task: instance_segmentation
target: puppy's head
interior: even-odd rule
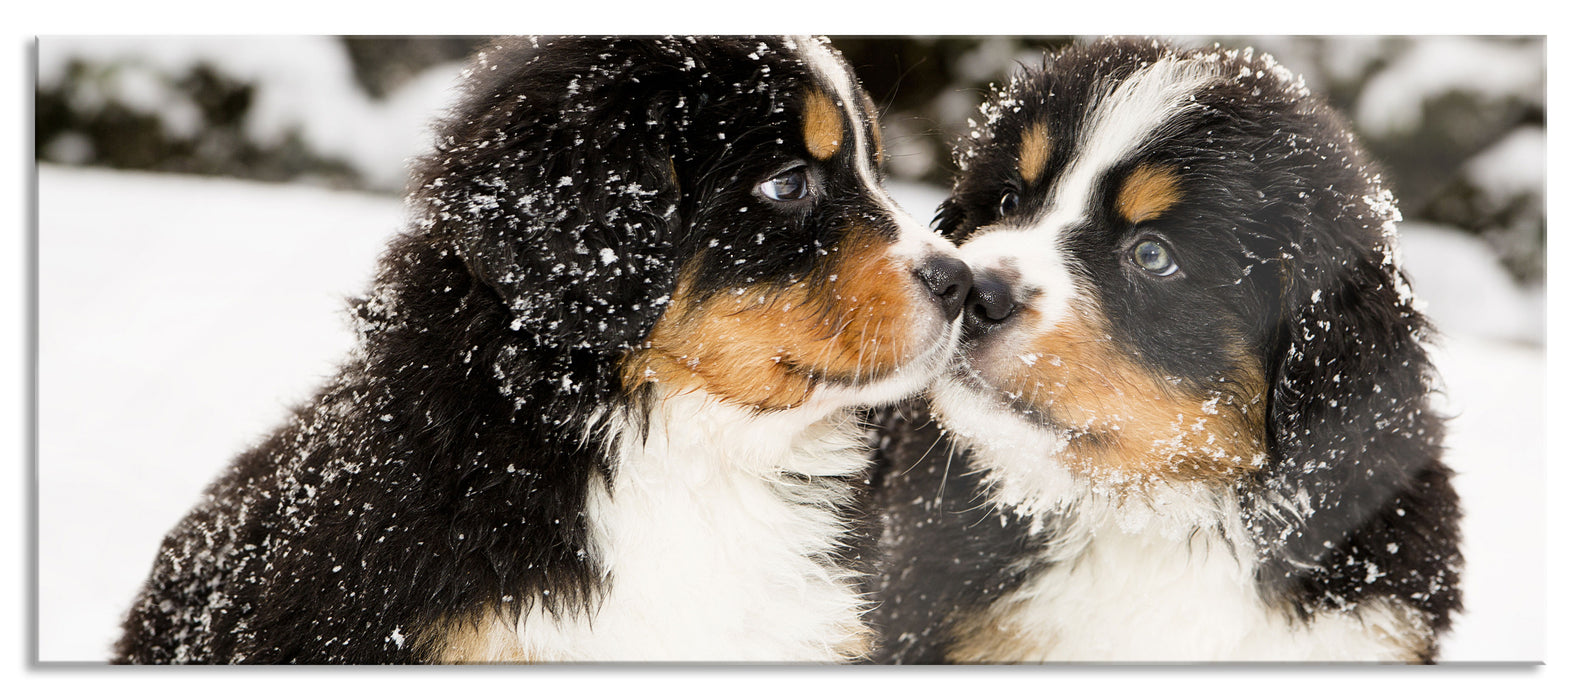
[[[935,411],[979,450],[1038,450],[1054,457],[1064,470],[1007,468],[999,476],[1010,500],[1035,499],[1076,475],[1098,483],[1231,481],[1281,465],[1299,471],[1363,448],[1369,432],[1405,426],[1425,390],[1418,318],[1393,259],[1393,202],[1343,126],[1282,67],[1250,52],[1178,51],[1154,42],[1110,40],[1073,48],[1016,77],[984,105],[984,120],[958,150],[961,174],[937,221],[974,269],[978,284],[966,303],[964,361],[935,391]]]
[[[540,38],[511,42],[482,53],[470,74],[470,88],[420,177],[414,196],[427,225],[454,240],[456,255],[509,309],[510,329],[549,355],[572,358],[594,367],[567,367],[566,392],[698,391],[755,410],[842,406],[893,399],[923,387],[948,361],[970,273],[943,239],[907,218],[877,183],[881,151],[875,108],[838,55],[820,40],[776,38],[624,38]]]

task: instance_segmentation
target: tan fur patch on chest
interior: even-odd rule
[[[954,664],[1001,664],[1025,662],[1039,659],[1054,640],[1042,639],[1022,628],[1016,621],[1026,615],[1027,601],[1008,603],[996,603],[988,610],[958,621],[953,630],[954,642],[947,651],[947,659]]]
[[[448,664],[518,664],[531,662],[514,633],[492,612],[481,612],[470,619],[442,620],[421,631],[417,639],[427,663]]]

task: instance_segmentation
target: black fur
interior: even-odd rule
[[[332,382],[273,435],[241,457],[165,541],[149,579],[126,620],[113,660],[125,663],[399,663],[425,660],[416,631],[439,620],[465,620],[481,609],[514,614],[539,607],[556,614],[597,608],[602,583],[586,551],[585,493],[589,480],[609,477],[611,465],[601,449],[610,413],[648,401],[644,390],[622,391],[619,361],[642,342],[664,310],[684,264],[699,265],[702,295],[757,281],[805,277],[838,245],[832,219],[866,215],[850,206],[788,211],[751,198],[752,186],[794,158],[802,143],[792,115],[812,74],[778,39],[587,37],[499,41],[471,68],[465,94],[439,132],[435,153],[419,164],[411,191],[412,225],[386,253],[370,296],[356,303],[359,349]],[[828,192],[841,192],[849,170],[830,162],[821,173]]]
[[[1432,328],[1404,294],[1390,250],[1394,209],[1378,199],[1379,174],[1340,119],[1316,98],[1288,88],[1275,67],[1245,53],[1223,57],[1215,85],[1196,94],[1195,105],[1101,181],[1102,200],[1110,202],[1122,176],[1138,163],[1167,163],[1184,172],[1182,202],[1157,219],[1133,227],[1113,214],[1094,217],[1072,236],[1069,254],[1079,275],[1092,285],[1120,348],[1157,372],[1203,390],[1222,384],[1242,351],[1257,358],[1266,387],[1267,463],[1235,484],[1243,520],[1259,548],[1258,580],[1267,602],[1298,620],[1387,596],[1420,612],[1437,636],[1461,607],[1458,499],[1440,457],[1444,420],[1428,408],[1435,377],[1424,347]],[[957,150],[963,169],[935,224],[958,243],[986,225],[1017,222],[1052,193],[1049,179],[1076,155],[1094,91],[1175,50],[1155,42],[1108,40],[1066,51],[1023,73],[986,104],[1011,103]],[[978,606],[1000,595],[1006,576],[993,573],[1027,549],[1023,538],[1005,534],[997,513],[973,519],[985,537],[948,532],[931,505],[941,485],[881,474],[884,536],[958,547],[950,556],[926,555],[927,546],[899,549],[891,566],[907,574],[881,577],[877,620],[892,662],[934,662],[948,644],[951,609]],[[1166,233],[1185,273],[1150,287],[1113,262],[1117,245],[1152,230]],[[1052,128],[1052,165],[1042,179],[1027,186],[1016,172],[1021,133],[1039,122]],[[912,430],[893,418],[880,423],[893,433],[879,461],[883,471],[904,470],[919,458],[899,434]],[[977,488],[970,455],[940,444],[928,462],[953,461],[953,493]],[[1309,494],[1311,508],[1295,514],[1267,507],[1272,501],[1300,502]],[[1017,194],[1020,204],[1005,216],[998,208],[1007,191]],[[988,507],[980,500],[954,507],[979,514]],[[1423,661],[1437,653],[1431,640]]]
[[[953,446],[937,424],[929,418],[925,401],[916,400],[876,412],[875,474],[871,483],[869,511],[876,514],[877,530],[862,539],[862,553],[874,570],[868,584],[882,601],[868,616],[880,639],[869,660],[873,663],[945,664],[953,626],[1007,592],[1013,591],[1045,565],[1035,557],[1052,532],[1032,532],[1031,519],[990,507],[980,497],[985,485],[982,473],[971,472],[971,457]]]

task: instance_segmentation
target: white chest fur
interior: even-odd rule
[[[522,618],[512,633],[528,661],[841,661],[865,651],[868,638],[859,616],[863,603],[852,576],[829,558],[848,525],[831,510],[851,498],[850,488],[835,480],[814,477],[852,475],[865,468],[860,429],[847,412],[821,417],[785,413],[758,417],[702,397],[678,396],[660,403],[645,439],[634,430],[621,430],[612,447],[617,464],[612,487],[596,481],[589,489],[590,554],[609,584],[593,617],[577,616],[555,620],[536,612]]]
[[[1215,531],[1185,527],[1183,522],[1148,513],[1145,507],[1080,514],[1069,524],[1076,529],[1045,552],[1053,564],[1014,593],[996,602],[985,619],[966,630],[956,655],[962,661],[1215,661],[1410,660],[1423,639],[1411,616],[1383,603],[1372,603],[1344,612],[1326,612],[1304,622],[1263,602],[1254,579],[1253,554],[1244,547],[1236,547]],[[1225,527],[1240,528],[1232,517],[1219,520]]]

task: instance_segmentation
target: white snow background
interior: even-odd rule
[[[365,288],[384,243],[401,225],[399,198],[217,179],[42,166],[38,175],[38,661],[102,661],[166,531],[197,502],[200,492],[244,447],[261,438],[334,372],[352,343],[344,300]],[[1483,244],[1464,232],[1405,223],[1401,227],[1402,257],[1422,304],[1443,332],[1434,356],[1445,382],[1439,404],[1452,418],[1447,454],[1464,506],[1466,612],[1444,645],[1444,661],[1535,661],[1544,658],[1544,296],[1516,286]],[[308,133],[380,132],[384,140],[358,137],[347,154],[367,163],[390,162],[390,152],[421,141],[421,127],[447,101],[446,81],[425,80],[427,94],[412,93],[387,106],[348,105],[335,89],[312,89],[301,105],[273,113],[313,121]],[[892,182],[891,191],[919,219],[927,222],[944,192],[920,185]],[[1490,172],[1544,173],[1542,142],[1486,164]],[[40,72],[51,69],[50,41],[41,41]],[[329,59],[321,52],[302,59],[300,67]],[[272,85],[291,85],[290,69]]]

